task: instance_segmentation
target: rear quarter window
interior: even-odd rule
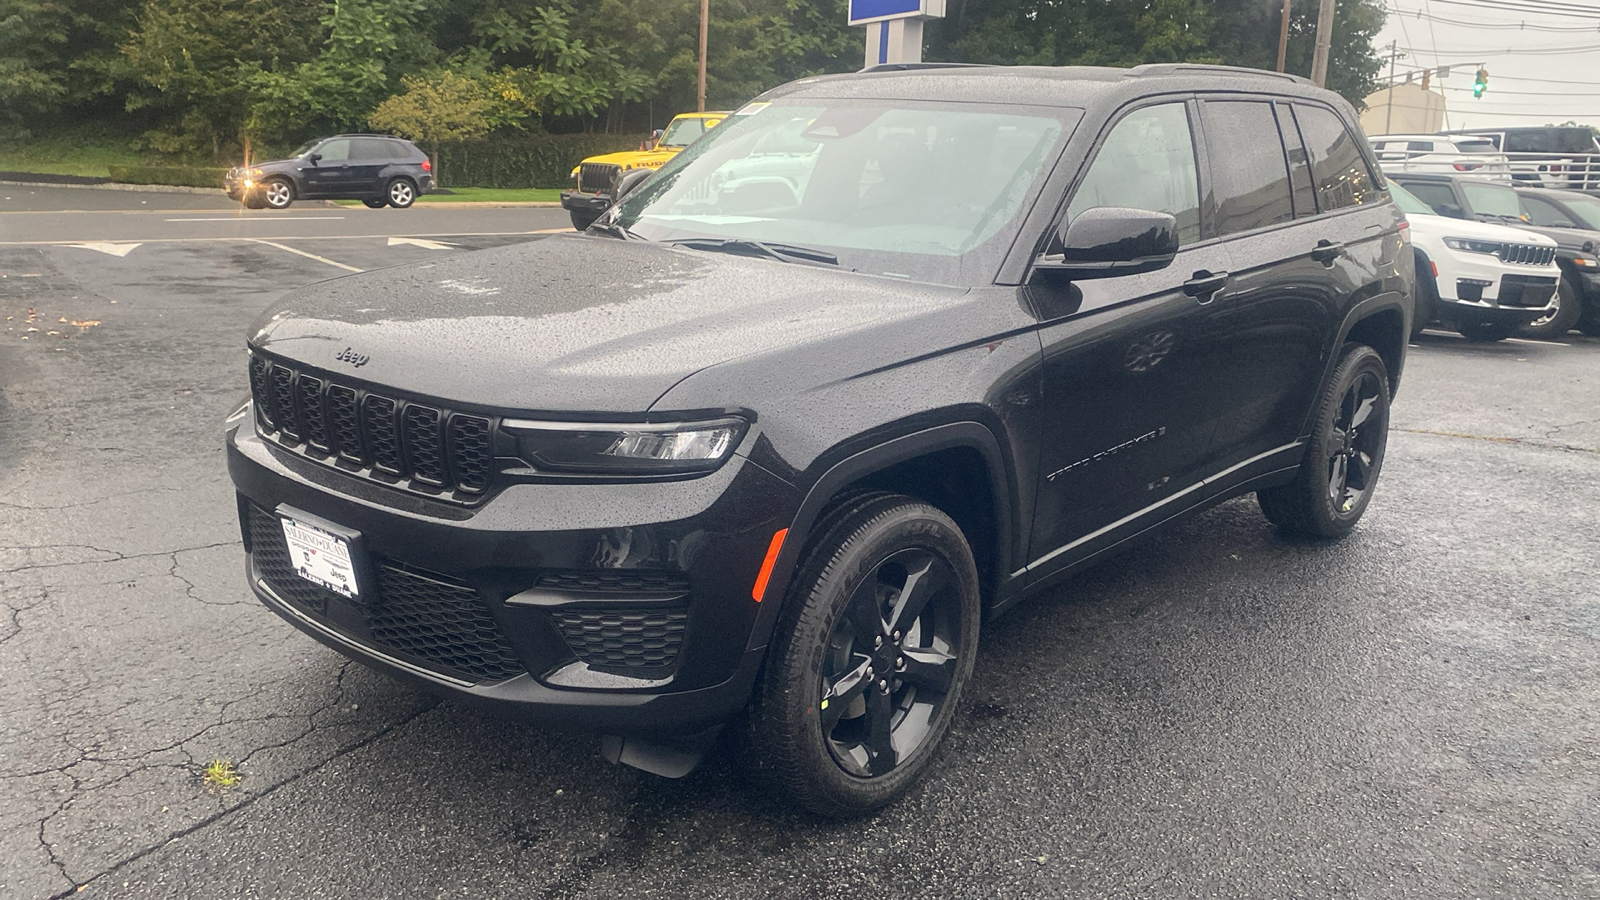
[[[1327,212],[1381,200],[1383,195],[1365,161],[1357,139],[1338,116],[1327,108],[1296,103],[1295,111],[1306,147],[1310,155],[1316,191],[1321,211]]]

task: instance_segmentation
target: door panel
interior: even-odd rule
[[[349,155],[351,142],[345,138],[325,142],[315,151],[323,157],[313,165],[308,161],[301,169],[302,178],[308,192],[306,196],[325,196],[341,193],[346,187],[349,176]]]

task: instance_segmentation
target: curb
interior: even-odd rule
[[[226,195],[221,188],[209,188],[157,185],[105,184],[78,184],[9,180],[0,180],[0,185],[74,189],[125,191],[128,192],[211,194]]]

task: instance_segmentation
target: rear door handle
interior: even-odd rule
[[[1230,274],[1226,272],[1212,273],[1204,269],[1195,273],[1193,277],[1182,284],[1182,289],[1185,294],[1195,298],[1202,304],[1210,303],[1217,292],[1221,290],[1230,280]]]
[[[1325,240],[1320,240],[1315,248],[1310,253],[1312,259],[1329,266],[1344,253],[1344,244]]]

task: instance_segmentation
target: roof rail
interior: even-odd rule
[[[1314,83],[1304,77],[1287,73],[1252,68],[1190,63],[1158,63],[1140,65],[1129,70],[1131,75],[1140,76],[1171,75],[1189,73],[1269,78],[1310,85]]]
[[[859,71],[862,73],[908,71],[931,69],[962,68],[986,68],[991,66],[984,64],[937,62],[903,62],[871,65]]]

